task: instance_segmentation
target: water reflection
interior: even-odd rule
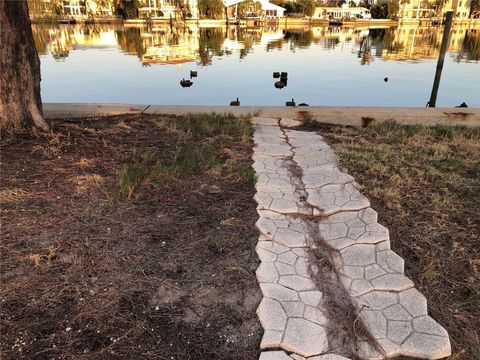
[[[97,24],[88,26],[46,26],[34,25],[33,29],[36,45],[41,55],[42,71],[42,97],[46,102],[119,102],[153,104],[228,104],[230,100],[239,97],[243,105],[283,105],[290,99],[317,105],[424,106],[428,99],[443,32],[441,28],[408,26],[386,29],[331,27],[264,28],[156,26],[146,27],[131,25]],[[452,31],[446,65],[439,93],[438,106],[454,106],[464,101],[471,106],[480,106],[480,30],[456,26]],[[275,88],[272,81],[273,71],[284,71],[289,73],[288,87]],[[183,88],[178,85],[182,78],[188,79],[190,69],[200,72],[192,87]],[[389,76],[388,84],[382,80]]]
[[[410,26],[403,26],[387,29],[367,29],[332,27],[318,27],[302,29],[282,29],[278,28],[250,29],[231,27],[204,28],[146,27],[125,27],[112,25],[64,26],[47,26],[33,25],[36,46],[40,54],[51,53],[56,60],[65,61],[71,51],[83,47],[113,47],[120,46],[125,53],[137,56],[143,65],[164,64],[178,64],[195,61],[204,66],[211,65],[214,56],[229,56],[235,54],[241,59],[245,58],[252,50],[254,46],[263,45],[265,51],[286,50],[293,52],[316,45],[328,50],[354,42],[354,53],[360,60],[361,65],[370,64],[376,57],[384,60],[411,61],[437,59],[443,32],[443,28]],[[457,62],[478,62],[480,58],[480,30],[458,27],[452,31],[449,48],[450,52]]]

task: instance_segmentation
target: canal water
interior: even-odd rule
[[[242,105],[284,105],[290,99],[312,105],[337,106],[391,106],[424,107],[429,99],[443,32],[443,28],[407,26],[385,29],[329,27],[241,29],[233,27],[214,28],[154,26],[149,28],[143,27],[111,25],[65,25],[55,26],[33,25],[34,37],[41,61],[42,83],[42,98],[44,102],[104,102],[113,103],[226,105],[238,97]],[[437,107],[450,107],[465,102],[471,107],[480,107],[480,30],[454,26],[445,62],[437,102]],[[282,89],[275,88],[272,72],[288,72],[287,86]],[[179,83],[183,78],[190,79],[190,71],[197,71],[198,75],[190,88],[182,88]]]

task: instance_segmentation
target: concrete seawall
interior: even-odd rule
[[[236,116],[255,115],[280,118],[284,117],[298,120],[302,120],[307,116],[322,123],[357,126],[393,120],[403,124],[440,125],[463,125],[475,127],[480,127],[480,108],[406,108],[384,107],[323,107],[319,106],[299,107],[255,106],[248,106],[232,107],[228,106],[168,105],[116,104],[73,104],[47,103],[43,104],[44,114],[47,119],[60,118],[72,118],[128,114],[174,114],[178,115],[190,113],[231,113]]]

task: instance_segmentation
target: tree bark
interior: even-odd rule
[[[27,0],[0,0],[0,130],[19,131],[26,129],[30,129],[35,126],[45,131],[49,131],[49,127],[43,118],[40,91],[40,62],[34,42],[28,11]]]

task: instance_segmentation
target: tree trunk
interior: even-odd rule
[[[49,127],[43,118],[40,91],[40,62],[34,42],[28,11],[27,0],[0,0],[0,107],[0,130],[18,131],[35,126],[45,131],[49,131]]]

